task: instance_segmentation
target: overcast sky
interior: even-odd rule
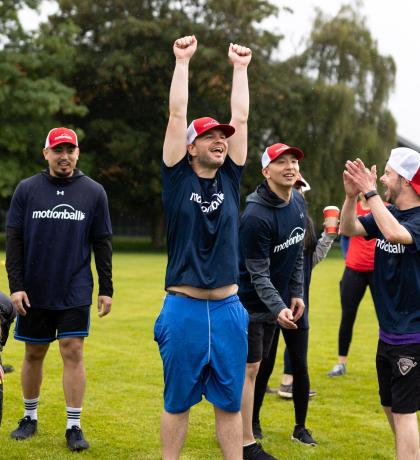
[[[397,75],[395,89],[390,99],[389,106],[398,124],[397,130],[399,135],[420,146],[420,40],[420,0],[365,0],[360,10],[366,17],[368,27],[377,43],[381,53],[393,57],[397,66]],[[336,13],[342,4],[349,3],[341,0],[271,0],[273,4],[290,6],[294,10],[294,14],[281,13],[279,17],[273,23],[273,27],[279,26],[279,31],[285,35],[285,39],[281,42],[280,55],[283,59],[302,49],[304,39],[308,37],[315,14],[315,6],[319,7],[325,12],[332,15]],[[27,27],[35,25],[39,21],[33,13],[26,13],[22,16],[22,20]],[[46,1],[42,13],[43,18],[54,10]]]
[[[361,10],[367,21],[367,25],[373,37],[377,42],[381,54],[390,55],[394,58],[397,68],[396,85],[389,102],[389,106],[398,124],[397,133],[420,147],[420,9],[420,0],[365,0]],[[333,15],[338,11],[341,5],[350,3],[339,0],[295,0],[271,1],[278,5],[287,4],[294,10],[294,14],[281,13],[279,18],[280,30],[286,37],[281,43],[281,58],[302,49],[302,38],[308,37],[315,14],[315,7],[319,7],[326,13]]]

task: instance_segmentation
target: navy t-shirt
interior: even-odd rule
[[[375,250],[373,296],[380,327],[385,332],[391,334],[408,334],[420,332],[420,206],[402,211],[393,206],[388,206],[388,210],[410,233],[413,239],[413,244],[409,245],[395,244],[391,243],[384,238],[375,221],[372,214],[358,218],[367,232],[367,239],[377,238]]]
[[[216,288],[239,282],[238,263],[238,229],[240,196],[239,191],[240,179],[243,167],[237,165],[228,157],[218,170],[214,179],[199,178],[193,170],[186,155],[182,160],[172,167],[162,166],[163,186],[163,200],[166,218],[168,257],[165,286],[187,285],[199,288]]]
[[[93,279],[91,269],[91,237],[109,236],[112,232],[106,193],[101,185],[77,171],[71,180],[56,180],[44,172],[21,181],[15,191],[7,218],[7,227],[14,228],[22,232],[24,247],[24,286],[32,308],[63,309],[80,306],[90,305],[92,301]]]
[[[265,312],[269,311],[258,295],[252,284],[250,275],[246,268],[245,259],[270,259],[270,278],[271,282],[287,305],[289,294],[289,284],[291,276],[295,269],[295,264],[303,245],[306,223],[306,210],[303,198],[297,191],[293,190],[291,199],[287,205],[282,207],[267,206],[257,202],[248,202],[240,220],[240,281],[239,296],[245,307],[252,312]]]

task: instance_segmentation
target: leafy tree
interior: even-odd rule
[[[383,162],[395,140],[395,122],[386,105],[395,78],[395,66],[391,58],[381,56],[362,17],[351,7],[343,7],[335,17],[327,18],[319,11],[304,52],[282,63],[278,60],[276,51],[282,36],[262,29],[261,22],[280,11],[267,0],[95,0],[58,0],[59,11],[33,36],[25,34],[16,26],[8,26],[8,42],[0,53],[1,76],[0,89],[0,152],[8,152],[0,157],[11,176],[0,173],[0,194],[7,196],[15,179],[33,167],[33,138],[38,142],[55,120],[78,127],[85,136],[82,145],[82,167],[103,183],[109,194],[112,214],[139,215],[149,225],[155,245],[162,244],[164,239],[160,173],[162,144],[167,120],[169,86],[174,66],[172,44],[178,36],[195,33],[199,42],[199,49],[190,66],[190,83],[189,120],[207,114],[225,122],[230,118],[229,102],[232,72],[227,59],[227,49],[230,42],[244,43],[253,49],[253,59],[249,71],[251,106],[249,125],[249,159],[242,183],[243,196],[252,191],[261,180],[260,154],[267,145],[280,141],[301,147],[305,153],[302,168],[314,191],[309,195],[314,214],[320,217],[322,207],[328,204],[339,204],[342,199],[341,173],[346,159],[359,155],[369,162]]]
[[[313,190],[308,196],[319,225],[323,206],[329,204],[340,204],[343,198],[341,175],[346,160],[360,156],[369,165],[375,163],[382,167],[396,141],[396,124],[386,105],[395,81],[395,64],[391,57],[380,55],[376,44],[367,28],[363,17],[350,6],[343,6],[335,17],[328,18],[318,11],[306,49],[301,55],[293,57],[285,63],[279,63],[278,67],[289,73],[289,86],[277,115],[280,122],[276,134],[291,144],[299,145],[306,155],[302,163],[302,169]]]
[[[25,32],[22,28],[17,15],[18,10],[25,5],[34,8],[38,5],[39,1],[31,0],[25,1],[0,1],[0,41],[3,45],[0,51],[0,201],[4,203],[2,207],[7,207],[6,201],[10,197],[17,182],[21,179],[39,170],[43,163],[41,153],[44,138],[51,127],[57,125],[64,116],[71,113],[82,115],[87,111],[76,103],[74,90],[61,83],[51,72],[57,68],[65,69],[67,62],[63,55],[71,53],[62,40],[54,38],[44,42],[37,40],[34,34]]]
[[[254,50],[253,85],[264,80],[271,53],[277,45],[279,37],[258,29],[255,25],[277,10],[267,1],[260,0],[198,1],[123,1],[98,0],[94,2],[60,0],[60,12],[42,29],[45,38],[65,25],[77,27],[78,32],[69,42],[76,50],[72,71],[63,76],[65,85],[76,87],[78,97],[89,109],[89,113],[80,123],[86,135],[82,148],[91,155],[95,176],[107,187],[113,213],[138,213],[151,223],[154,244],[163,244],[164,231],[161,198],[161,151],[167,120],[169,86],[174,66],[172,43],[181,35],[195,33],[199,41],[199,52],[191,65],[189,119],[207,114],[225,121],[229,119],[229,104],[231,81],[231,70],[226,56],[230,41],[248,43]]]

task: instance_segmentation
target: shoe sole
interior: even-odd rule
[[[86,450],[90,447],[83,447],[71,448],[68,446],[67,446],[70,451],[75,452],[79,452],[85,450]]]
[[[292,393],[284,392],[280,391],[279,390],[277,394],[282,398],[287,399],[292,399],[293,397]]]
[[[32,434],[26,437],[17,437],[10,435],[11,439],[18,441],[23,441],[31,438],[37,434],[38,433],[33,433],[35,434]]]
[[[317,443],[305,443],[300,440],[297,438],[295,438],[292,434],[291,439],[291,440],[300,444],[303,445],[311,447],[316,447],[317,445]]]

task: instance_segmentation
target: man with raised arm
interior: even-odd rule
[[[214,405],[217,437],[225,459],[242,460],[242,427],[240,404],[246,364],[248,315],[236,296],[239,280],[238,257],[239,188],[241,175],[247,152],[247,122],[249,107],[247,68],[251,58],[251,49],[231,43],[228,53],[233,69],[230,124],[221,124],[213,118],[205,117],[193,120],[187,129],[188,79],[189,62],[197,48],[197,39],[193,36],[186,36],[175,41],[173,49],[176,61],[170,92],[169,104],[170,114],[163,149],[163,200],[166,213],[168,260],[165,283],[166,297],[154,329],[164,367],[164,409],[161,420],[161,438],[163,459],[178,459],[187,432],[190,407],[201,401],[203,395]]]
[[[343,206],[340,225],[341,233],[348,236],[363,235],[368,239],[377,238],[375,250],[373,296],[380,327],[376,361],[380,399],[390,425],[394,433],[398,460],[420,460],[418,421],[416,413],[420,408],[420,153],[408,148],[397,148],[392,150],[383,175],[380,180],[386,189],[385,198],[392,206],[386,206],[378,195],[376,188],[376,167],[366,170],[362,160],[347,161],[343,177],[346,198]],[[357,218],[356,213],[357,195],[359,191],[363,193],[371,209],[371,214]]]

